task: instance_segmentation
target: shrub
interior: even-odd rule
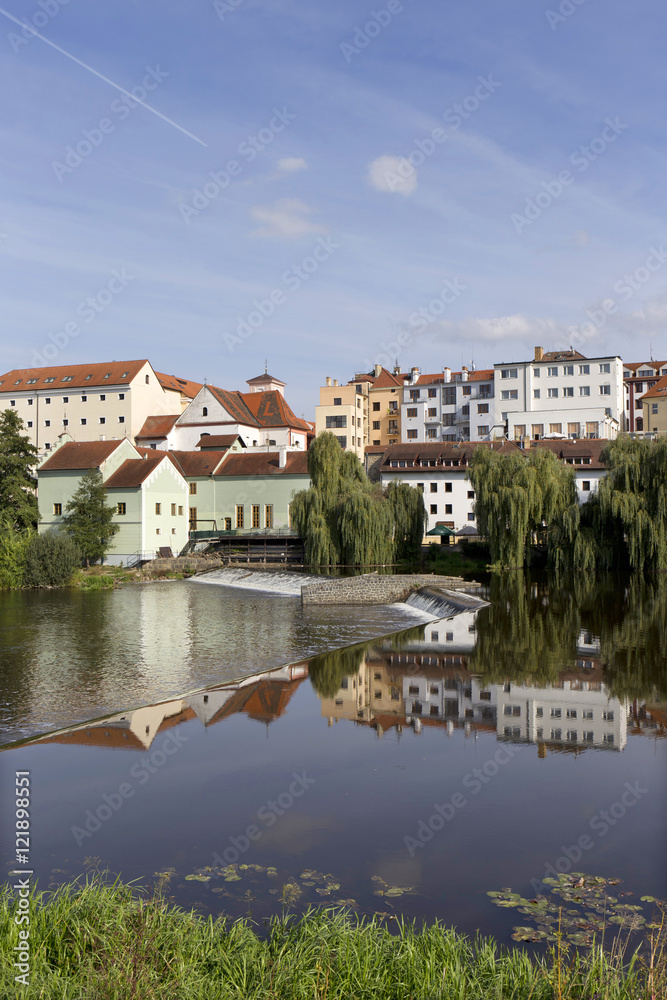
[[[23,581],[26,552],[31,536],[29,532],[19,532],[10,521],[5,521],[0,527],[0,589],[10,589],[21,588]]]
[[[63,586],[70,582],[74,572],[81,564],[81,554],[79,549],[67,536],[54,533],[41,534],[30,537],[26,550],[23,585],[29,587]]]

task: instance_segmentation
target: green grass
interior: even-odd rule
[[[107,885],[95,878],[82,885],[66,887],[49,894],[33,894],[31,909],[32,974],[29,987],[14,983],[13,948],[19,938],[13,920],[15,905],[6,889],[0,896],[0,997],[48,1000],[226,1000],[450,1000],[662,1000],[667,996],[663,967],[650,972],[640,958],[593,950],[587,955],[563,949],[539,960],[522,951],[502,949],[487,939],[472,941],[436,924],[420,929],[392,920],[391,931],[378,918],[360,921],[338,910],[312,910],[303,919],[277,918],[261,937],[244,920],[226,924],[169,906],[159,892],[140,898],[127,885]]]

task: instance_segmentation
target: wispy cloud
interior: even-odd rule
[[[298,199],[280,199],[270,206],[256,206],[251,209],[251,216],[253,220],[263,224],[258,228],[251,230],[250,235],[258,238],[289,240],[298,239],[309,234],[327,232],[326,227],[312,222],[308,217],[313,213],[313,209]]]
[[[307,169],[307,164],[305,159],[296,157],[286,157],[278,160],[278,167],[282,172],[289,173]]]
[[[385,155],[373,160],[368,169],[368,180],[375,189],[381,192],[398,193],[406,196],[412,194],[417,186],[417,172],[407,159],[397,156]]]

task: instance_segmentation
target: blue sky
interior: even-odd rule
[[[434,371],[475,361],[478,367],[532,356],[533,346],[558,347],[574,342],[589,356],[620,354],[628,361],[667,356],[667,234],[664,218],[665,136],[664,107],[667,71],[662,44],[667,17],[657,0],[562,0],[558,2],[390,0],[308,4],[301,0],[201,0],[195,3],[82,0],[4,0],[2,8],[108,80],[104,80],[0,14],[1,135],[0,272],[2,283],[2,370],[34,364],[40,356],[59,364],[148,357],[157,369],[237,389],[265,367],[288,384],[287,396],[297,413],[311,417],[326,375],[346,380],[378,359]],[[140,98],[149,108],[126,99],[118,87]]]

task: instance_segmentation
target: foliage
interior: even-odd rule
[[[39,515],[37,499],[34,491],[37,483],[32,471],[37,462],[38,452],[27,436],[21,433],[24,428],[23,421],[13,409],[7,409],[0,413],[0,516],[8,521],[17,531],[36,528]]]
[[[361,920],[340,909],[311,909],[299,920],[285,916],[271,920],[263,933],[245,921],[214,920],[168,905],[160,891],[138,897],[131,887],[117,883],[111,886],[95,882],[65,887],[53,893],[33,893],[30,902],[30,986],[15,984],[13,963],[19,932],[14,920],[17,904],[7,886],[0,896],[0,946],[4,960],[0,973],[0,995],[34,1000],[79,1000],[83,997],[123,1000],[221,1000],[349,1000],[353,998],[432,1000],[487,998],[525,1000],[618,1000],[665,999],[664,960],[658,955],[652,969],[600,951],[576,952],[561,961],[557,955],[533,956],[517,948],[507,950],[482,937],[471,940],[438,923],[417,928],[413,923],[397,920],[388,928],[380,917]]]
[[[309,678],[313,687],[319,696],[323,698],[333,698],[341,687],[344,678],[356,676],[361,665],[365,659],[365,655],[370,647],[366,644],[357,644],[352,646],[334,650],[315,656],[309,660],[308,669]]]
[[[20,588],[23,582],[26,551],[31,537],[30,532],[26,531],[21,532],[17,530],[11,518],[7,518],[0,526],[0,589],[13,589]]]
[[[81,553],[75,543],[67,536],[53,532],[40,535],[33,535],[29,540],[26,548],[23,579],[23,585],[27,587],[43,587],[64,586],[70,582],[76,569],[81,565]]]
[[[477,447],[472,455],[469,474],[475,493],[475,513],[480,534],[488,540],[493,562],[503,567],[521,568],[526,564],[528,551],[537,534],[550,525],[578,501],[573,469],[560,462],[552,452],[544,449],[532,449],[526,453],[501,453],[489,448]]]
[[[385,492],[369,481],[358,458],[352,452],[343,452],[336,437],[329,432],[317,436],[308,453],[308,467],[311,480],[311,487],[295,495],[290,506],[292,524],[304,539],[306,563],[310,565],[352,565],[356,566],[386,564],[416,553],[423,536],[424,514],[423,499],[419,491],[402,483],[392,483]]]
[[[119,526],[111,522],[116,508],[106,503],[107,495],[100,470],[93,467],[82,476],[78,489],[66,506],[66,511],[63,521],[64,529],[80,549],[87,566],[92,562],[102,561],[111,543],[113,536],[119,531]]]

